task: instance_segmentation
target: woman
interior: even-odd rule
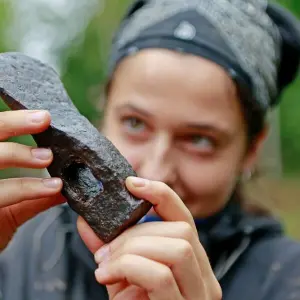
[[[300,298],[300,245],[286,238],[279,223],[269,215],[250,211],[240,192],[242,182],[253,169],[257,154],[266,135],[265,117],[270,108],[276,104],[283,89],[294,80],[300,61],[300,37],[297,31],[298,22],[278,6],[266,5],[265,1],[174,1],[139,1],[132,5],[114,39],[105,110],[101,131],[109,138],[133,166],[139,178],[128,178],[126,185],[132,193],[151,202],[155,207],[139,224],[127,230],[107,246],[98,240],[88,225],[65,205],[59,205],[65,200],[59,195],[62,185],[60,179],[27,179],[1,181],[1,248],[5,247],[11,239],[17,227],[42,211],[46,211],[21,227],[1,256],[1,288],[4,299],[14,300],[37,299],[223,299],[261,299],[284,300]],[[49,126],[51,116],[45,112],[19,112],[1,113],[1,139],[9,137],[11,132],[22,134],[41,132]],[[31,149],[21,145],[2,143],[1,168],[12,166],[43,168],[50,164],[52,157],[47,149]]]

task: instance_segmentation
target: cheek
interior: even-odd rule
[[[141,152],[137,146],[136,148],[125,146],[127,145],[123,145],[120,150],[121,154],[125,157],[134,170],[137,171],[139,167],[140,162],[142,159],[141,155],[142,156]]]
[[[181,176],[181,180],[189,194],[186,200],[192,199],[195,201],[200,201],[202,205],[207,202],[224,203],[231,194],[236,184],[237,177],[239,173],[239,163],[233,159],[228,159],[224,158],[212,159],[206,159],[181,162],[180,170]]]
[[[102,132],[113,144],[120,152],[132,166],[134,170],[137,170],[139,164],[142,158],[142,154],[144,153],[143,145],[134,144],[124,137],[124,135],[117,120],[114,119],[111,112],[109,110],[106,115],[106,118],[104,123]]]
[[[117,130],[113,130],[113,128],[112,128],[108,131],[106,131],[106,136],[114,145],[125,158],[133,168],[135,170],[137,170],[143,151],[140,148],[142,147],[135,145],[133,145],[124,139],[120,133],[119,134]]]

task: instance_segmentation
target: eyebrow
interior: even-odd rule
[[[223,138],[227,138],[232,134],[231,130],[227,129],[226,127],[221,125],[217,126],[206,123],[205,122],[201,123],[198,122],[196,123],[193,122],[189,123],[182,122],[181,126],[180,127],[191,130],[197,131],[216,132],[222,136]],[[128,103],[118,106],[117,105],[117,110],[121,111],[124,110],[131,110],[136,112],[137,113],[146,117],[151,117],[154,115],[150,113],[141,108],[136,106],[129,103]]]
[[[206,132],[210,132],[219,134],[222,138],[229,138],[232,134],[231,130],[228,129],[223,126],[217,126],[206,123],[186,123],[188,124],[184,124],[184,127],[188,129],[197,131]]]
[[[135,111],[135,112],[145,116],[148,117],[150,117],[154,115],[148,112],[143,109],[129,103],[126,104],[124,104],[116,107],[118,111],[126,110],[130,110],[128,109]]]

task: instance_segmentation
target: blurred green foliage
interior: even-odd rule
[[[106,2],[104,10],[96,14],[91,20],[85,31],[65,49],[61,53],[61,60],[64,70],[62,73],[62,79],[73,101],[80,111],[94,123],[101,115],[101,111],[97,110],[98,104],[104,99],[100,99],[105,83],[105,78],[109,53],[111,40],[114,32],[124,12],[131,0],[125,0],[121,1],[115,0],[111,0]]]
[[[300,17],[300,2],[296,0],[277,0],[279,1],[275,1],[273,2],[277,2],[279,3],[285,7],[293,12],[296,16]]]
[[[295,176],[299,175],[300,171],[300,128],[299,124],[300,116],[300,75],[296,81],[296,82],[287,89],[284,94],[283,100],[281,104],[280,110],[281,132],[282,153],[283,163],[284,172],[286,176]],[[300,19],[300,0],[279,0],[278,2],[290,10]]]
[[[0,44],[0,52],[10,50],[10,45],[9,41],[5,38],[7,35],[7,28],[11,22],[13,16],[13,12],[12,8],[10,4],[11,3],[6,0],[0,0],[0,37],[1,35]]]

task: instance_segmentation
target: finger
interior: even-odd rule
[[[188,223],[188,227],[193,229],[193,233],[197,239],[199,234],[197,233],[193,219],[189,211],[175,192],[164,184],[159,182],[151,182],[146,180],[144,185],[140,187],[135,187],[141,185],[136,183],[133,185],[135,179],[141,180],[140,178],[128,177],[126,181],[127,186],[129,190],[133,193],[151,202],[155,206],[155,210],[166,220],[171,221],[184,221]],[[91,229],[89,227],[83,219],[81,219],[78,227],[79,232],[82,232],[84,241],[93,254],[99,247],[97,249],[97,245],[99,245],[99,240],[96,235],[91,233]],[[130,229],[124,233],[130,232]],[[100,242],[101,246],[104,244]],[[167,205],[163,204],[167,202]]]
[[[115,284],[110,285],[106,285],[109,295],[109,299],[113,299],[115,300],[115,296],[125,290],[132,285],[131,285],[126,281],[121,281]],[[138,287],[137,288],[139,289],[144,291],[144,290]],[[136,299],[141,299],[139,298],[138,298]],[[130,297],[129,299],[131,299]],[[144,299],[143,297],[142,299]]]
[[[77,226],[79,234],[81,238],[88,248],[93,254],[101,247],[105,244],[99,239],[95,233],[90,227],[84,219],[80,216],[79,216],[77,220]]]
[[[128,299],[132,300],[137,299],[135,300],[144,299],[149,299],[149,298],[146,291],[143,289],[139,287],[132,285],[129,286],[123,290],[120,291],[116,294],[111,293],[110,290],[111,290],[108,286],[108,290],[112,300],[121,300]]]
[[[128,177],[126,180],[126,185],[130,192],[132,192],[135,196],[146,200],[152,203],[154,207],[155,211],[160,217],[166,221],[183,221],[189,223],[194,230],[197,235],[197,230],[192,216],[189,210],[184,204],[178,195],[169,187],[165,183],[156,181],[152,181],[140,178],[134,177]]]
[[[15,167],[22,168],[44,168],[48,166],[51,162],[53,158],[52,152],[50,149],[34,148],[19,144],[13,143],[0,143],[0,169]]]
[[[79,216],[77,220],[77,228],[80,236],[83,241],[89,250],[94,254],[98,249],[104,245],[104,243],[99,239],[95,233],[84,219],[80,216]],[[121,282],[107,287],[109,291],[110,297],[112,299],[117,300],[118,298],[115,299],[115,294],[116,296],[119,292],[124,290],[129,285],[125,282]],[[119,298],[122,299],[133,299],[131,298]],[[138,299],[142,299],[140,298],[135,298]]]
[[[0,180],[0,208],[21,202],[26,200],[30,200],[35,199],[52,196],[58,193],[62,188],[62,183],[61,179],[57,178],[48,178],[44,179],[36,178],[17,178],[15,179],[8,179]]]
[[[37,199],[35,200],[29,200],[4,208],[9,210],[13,221],[15,226],[18,227],[25,223],[28,220],[34,217],[40,213],[50,208],[66,202],[66,199],[62,196],[63,195],[59,193],[55,195],[55,196]]]
[[[177,221],[186,222],[192,231],[192,235],[196,237],[197,241],[196,245],[192,245],[195,247],[195,252],[197,255],[197,260],[203,268],[203,277],[209,276],[210,278],[214,276],[206,253],[199,241],[198,234],[193,217],[189,210],[184,204],[178,195],[169,187],[165,183],[156,181],[152,181],[141,178],[135,177],[128,177],[126,180],[126,185],[130,192],[132,192],[135,196],[146,200],[152,203],[156,212],[160,217],[166,221]],[[189,229],[186,231],[190,231]]]
[[[94,256],[97,263],[99,263],[103,260],[104,256],[108,254],[112,254],[118,251],[125,244],[130,240],[146,236],[155,237],[161,237],[179,239],[185,240],[187,242],[196,250],[198,249],[197,242],[199,242],[195,238],[191,228],[188,223],[182,222],[153,222],[149,223],[145,223],[137,225],[125,231],[118,237],[108,244],[106,244],[96,252]],[[86,226],[91,230],[92,230],[86,223],[85,227]]]
[[[136,255],[150,259],[168,266],[172,271],[175,279],[183,297],[187,299],[205,299],[206,291],[201,275],[201,271],[197,262],[192,246],[185,240],[181,239],[160,237],[145,236],[141,236],[132,238],[114,252],[106,255],[101,262],[114,261],[126,254]]]
[[[14,136],[22,135],[27,134],[34,134],[39,133],[45,130],[50,124],[51,119],[49,112],[45,111],[20,110],[19,110],[17,111],[6,111],[0,113],[0,140],[4,140]]]
[[[146,223],[140,224],[130,228],[115,239],[98,250],[95,254],[95,261],[99,263],[103,260],[103,256],[107,255],[109,253],[113,253],[123,246],[125,243],[131,239],[142,236],[165,237],[180,239],[184,240],[190,244],[194,251],[198,265],[202,271],[202,275],[204,280],[211,280],[214,276],[209,260],[205,251],[199,240],[198,236],[195,236],[193,228],[189,224],[185,222],[152,222],[150,223]]]
[[[95,273],[96,278],[99,283],[107,285],[108,284],[114,284],[120,281],[126,281],[131,284],[146,290],[150,299],[160,300],[161,299],[183,300],[175,280],[171,271],[167,266],[143,257],[128,254],[123,256],[112,262],[108,262],[104,265],[98,268]]]
[[[41,212],[49,208],[62,203],[66,200],[61,196],[49,198],[45,198],[32,201],[27,201],[0,209],[0,227],[2,230],[0,234],[0,251],[5,248],[13,236],[18,227],[25,223],[28,220],[34,217]]]

